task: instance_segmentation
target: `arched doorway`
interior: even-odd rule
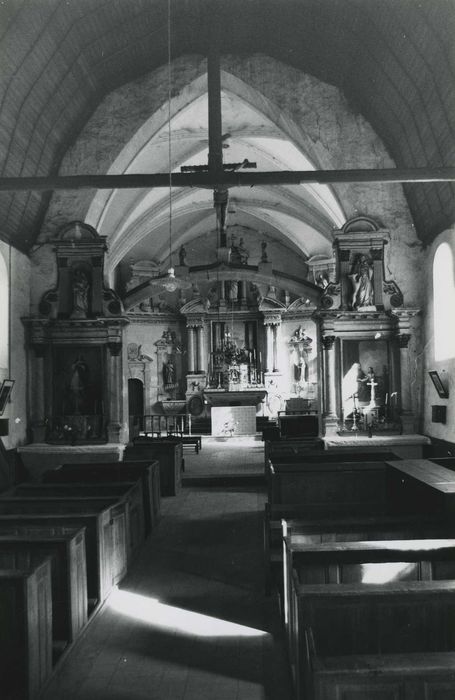
[[[138,379],[132,378],[128,380],[128,405],[129,427],[129,438],[130,440],[137,435],[142,428],[144,411],[144,389],[142,381]]]

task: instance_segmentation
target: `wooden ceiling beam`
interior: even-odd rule
[[[229,172],[216,172],[216,180],[211,172],[179,173],[172,173],[171,182],[173,187],[191,187],[212,188],[216,185],[230,187],[284,185],[311,184],[364,183],[406,183],[451,182],[455,181],[455,167],[435,167],[429,168],[350,169],[340,170],[249,172],[241,171]],[[132,174],[102,175],[78,175],[39,177],[0,177],[0,191],[40,191],[94,189],[138,189],[169,188],[169,173],[147,174]]]

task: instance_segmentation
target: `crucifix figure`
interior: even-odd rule
[[[376,386],[378,386],[378,382],[375,381],[375,377],[373,368],[369,366],[368,372],[368,376],[369,380],[366,384],[370,387],[370,400],[369,407],[376,407],[376,403],[375,394]]]

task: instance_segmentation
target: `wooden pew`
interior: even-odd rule
[[[16,569],[0,570],[0,696],[5,700],[36,700],[52,672],[52,612],[51,589],[51,561],[47,558],[32,569],[24,570]]]
[[[451,456],[446,456],[448,457],[430,457],[429,460],[434,463],[440,466],[446,467],[446,468],[452,470],[450,471],[455,471],[455,457]]]
[[[165,437],[161,437],[160,439],[175,441],[178,441],[182,443],[183,449],[187,446],[192,447],[197,455],[202,448],[202,439],[201,435],[190,435],[179,433],[175,433],[171,432]],[[144,436],[140,435],[137,437],[146,437],[150,439],[150,436],[146,435]],[[153,439],[159,439],[157,438],[152,438]]]
[[[418,698],[435,698],[446,700],[453,698],[455,689],[455,581],[402,581],[381,585],[348,584],[304,585],[295,580],[295,612],[297,620],[293,641],[296,652],[292,659],[292,668],[297,700],[370,700],[378,698],[382,700],[414,700]]]
[[[393,576],[393,580],[417,581],[445,579],[455,579],[455,539],[415,540],[401,540],[308,544],[305,537],[303,544],[298,536],[284,538],[284,565],[285,620],[291,664],[297,663],[302,653],[296,644],[302,620],[299,616],[299,587],[318,585],[326,586],[332,584],[344,586],[348,584],[360,584],[367,588],[376,581],[387,581],[387,577]],[[390,570],[394,563],[398,563],[398,568]]]
[[[81,529],[65,535],[40,535],[32,533],[16,535],[0,535],[0,568],[5,569],[22,568],[26,569],[45,558],[51,557],[52,583],[53,639],[65,643],[72,643],[86,624],[88,612],[85,531]]]
[[[158,439],[143,437],[137,437],[132,444],[127,445],[125,449],[124,456],[125,460],[148,460],[152,461],[157,460],[160,466],[160,474],[161,496],[175,496],[180,491],[181,485],[181,476],[183,469],[183,448],[182,443],[177,440],[169,439]]]
[[[160,469],[158,461],[145,460],[147,461],[132,461],[97,463],[64,464],[60,467],[46,472],[43,476],[43,483],[65,483],[82,482],[90,484],[113,482],[135,481],[140,480],[142,483],[144,503],[145,526],[147,536],[157,525],[161,516]]]
[[[107,507],[100,510],[80,507],[82,512],[42,513],[0,513],[0,534],[23,534],[31,528],[38,534],[65,535],[85,526],[86,532],[87,576],[87,586],[90,610],[105,600],[113,586],[120,582],[127,570],[124,510]]]
[[[449,521],[455,520],[455,475],[452,470],[428,460],[424,459],[409,459],[411,460],[391,461],[387,462],[387,491],[390,507],[392,512],[407,510],[407,512],[415,511],[425,514],[441,514]]]
[[[386,499],[387,494],[386,481],[387,465],[382,461],[363,461],[341,462],[334,461],[317,463],[310,462],[302,464],[282,463],[270,466],[267,481],[268,500],[272,504],[304,504],[309,511],[320,512],[320,517],[345,514],[364,515],[375,513],[383,513],[387,510]]]
[[[415,539],[431,537],[447,537],[455,534],[455,528],[452,533],[442,520],[435,518],[423,518],[419,515],[409,516],[392,515],[366,516],[341,515],[329,518],[311,517],[304,504],[280,504],[273,506],[266,502],[264,512],[263,531],[265,582],[266,595],[270,594],[274,582],[278,590],[282,592],[283,546],[283,536],[299,535],[303,544],[305,538],[308,543],[385,539]]]
[[[15,513],[55,513],[78,512],[88,509],[98,511],[111,506],[112,513],[116,513],[113,530],[114,543],[111,555],[117,566],[122,568],[124,555],[125,552],[127,565],[132,562],[140,545],[144,540],[143,530],[139,542],[132,541],[131,530],[130,501],[128,496],[109,497],[105,496],[96,497],[68,496],[44,496],[26,497],[10,495],[0,494],[0,514]]]
[[[133,560],[144,541],[146,536],[145,526],[144,499],[142,482],[139,480],[135,482],[123,482],[89,485],[91,484],[21,484],[0,495],[0,503],[2,498],[17,498],[50,499],[61,498],[82,499],[87,502],[96,503],[100,499],[114,502],[126,503],[128,553],[129,561]]]
[[[266,474],[270,462],[274,465],[281,463],[293,463],[302,464],[310,462],[314,464],[321,463],[345,462],[347,461],[351,462],[358,461],[362,462],[375,461],[384,461],[399,460],[400,458],[390,451],[379,451],[376,449],[367,450],[363,448],[359,450],[308,450],[297,441],[285,442],[266,441],[264,450],[265,462],[265,470]]]

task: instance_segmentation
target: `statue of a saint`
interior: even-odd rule
[[[186,266],[186,251],[183,245],[182,245],[179,251],[179,265],[182,266]]]
[[[261,262],[268,262],[267,249],[267,243],[266,241],[262,241],[261,246]]]
[[[241,264],[245,265],[248,263],[249,253],[249,252],[245,246],[243,237],[242,237],[237,248],[237,251],[239,255]]]
[[[175,380],[175,368],[174,364],[172,360],[168,360],[168,362],[163,365],[163,374],[164,382],[165,386],[174,384]]]
[[[87,412],[87,390],[89,382],[89,369],[82,355],[78,355],[71,367],[71,374],[69,386],[69,392],[70,404],[69,408],[73,415],[83,414]]]
[[[354,267],[354,272],[349,275],[353,288],[351,303],[351,308],[354,310],[363,307],[372,306],[374,299],[373,276],[373,268],[366,255],[361,255]]]
[[[88,310],[88,293],[90,284],[86,274],[81,268],[75,268],[73,275],[73,283],[72,287],[73,295],[73,308],[71,318],[86,318]]]

